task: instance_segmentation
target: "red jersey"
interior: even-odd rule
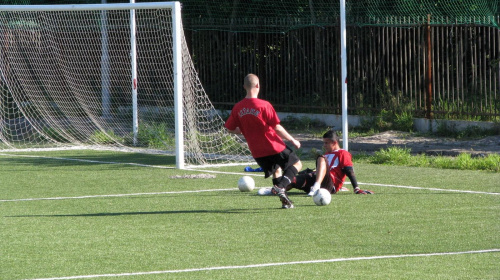
[[[345,181],[346,175],[342,170],[345,166],[353,166],[351,154],[348,151],[341,149],[330,152],[324,155],[328,166],[329,174],[331,178],[337,192],[339,191]]]
[[[228,119],[225,124],[225,127],[230,130],[233,130],[239,127],[247,142],[253,157],[258,158],[277,154],[283,151],[287,146],[273,128],[280,123],[280,121],[272,105],[267,101],[256,98],[245,98],[234,106]]]

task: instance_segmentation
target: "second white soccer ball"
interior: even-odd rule
[[[320,206],[324,206],[330,204],[331,200],[331,196],[330,192],[327,189],[321,188],[313,194],[313,200],[316,205]]]
[[[242,176],[238,181],[238,189],[242,192],[248,192],[252,191],[255,187],[255,183],[253,179],[249,176]]]

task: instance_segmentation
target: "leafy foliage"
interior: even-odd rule
[[[367,117],[362,119],[361,124],[361,129],[368,131],[378,131],[397,130],[401,131],[412,132],[414,128],[413,121],[413,116],[411,112],[407,111],[403,111],[399,113],[395,112],[391,110],[382,109],[379,114],[373,117]]]
[[[409,148],[389,147],[389,148],[378,151],[371,157],[364,156],[355,158],[363,162],[367,161],[376,164],[382,164],[408,166],[421,167],[430,167],[446,169],[475,170],[483,170],[487,171],[500,172],[500,155],[496,154],[492,154],[482,157],[473,157],[469,154],[463,153],[456,157],[432,156],[423,155],[411,156]]]
[[[175,133],[168,123],[160,122],[152,122],[151,124],[145,125],[139,127],[138,136],[138,142],[143,146],[153,149],[165,149],[166,146],[175,146]]]
[[[123,139],[123,138],[115,134],[113,130],[109,130],[105,132],[98,130],[100,131],[95,131],[91,136],[89,140],[94,143],[99,144],[111,144],[116,143],[117,139],[119,142],[124,140]]]

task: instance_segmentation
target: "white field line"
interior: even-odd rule
[[[359,185],[366,185],[379,186],[388,187],[401,188],[412,189],[427,190],[436,191],[455,192],[464,193],[481,194],[496,195],[500,195],[500,193],[492,192],[482,192],[478,191],[462,190],[447,189],[435,188],[431,188],[419,187],[409,186],[395,185],[387,184],[367,183],[360,183],[358,182]]]
[[[490,249],[486,250],[469,251],[457,252],[432,253],[414,254],[390,255],[381,256],[361,257],[343,258],[320,260],[298,261],[275,263],[254,264],[248,265],[228,266],[197,268],[174,270],[154,271],[111,274],[103,274],[89,275],[73,276],[49,278],[44,278],[30,279],[33,280],[52,280],[75,279],[85,279],[105,277],[120,277],[144,275],[180,273],[203,271],[225,270],[255,268],[303,264],[326,263],[367,260],[388,259],[418,257],[443,256],[450,255],[475,254],[500,252],[500,249]]]

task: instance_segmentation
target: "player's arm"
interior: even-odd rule
[[[289,141],[298,149],[299,149],[301,145],[299,141],[298,141],[294,138],[286,131],[284,127],[279,124],[277,125],[274,128],[276,132],[282,139]]]
[[[347,176],[351,182],[352,185],[354,189],[359,189],[356,177],[354,173],[354,170],[352,166],[345,166],[342,170]]]
[[[230,115],[227,121],[225,122],[224,126],[229,133],[238,134],[242,134],[242,133],[237,123],[233,117],[233,115]]]
[[[238,127],[236,127],[236,129],[231,130],[227,128],[226,128],[229,133],[238,134],[242,134],[240,128]]]
[[[368,190],[361,190],[358,185],[356,177],[354,173],[354,170],[352,166],[345,166],[342,170],[347,176],[351,182],[351,183],[353,187],[355,195],[356,194],[373,194],[373,192]]]

